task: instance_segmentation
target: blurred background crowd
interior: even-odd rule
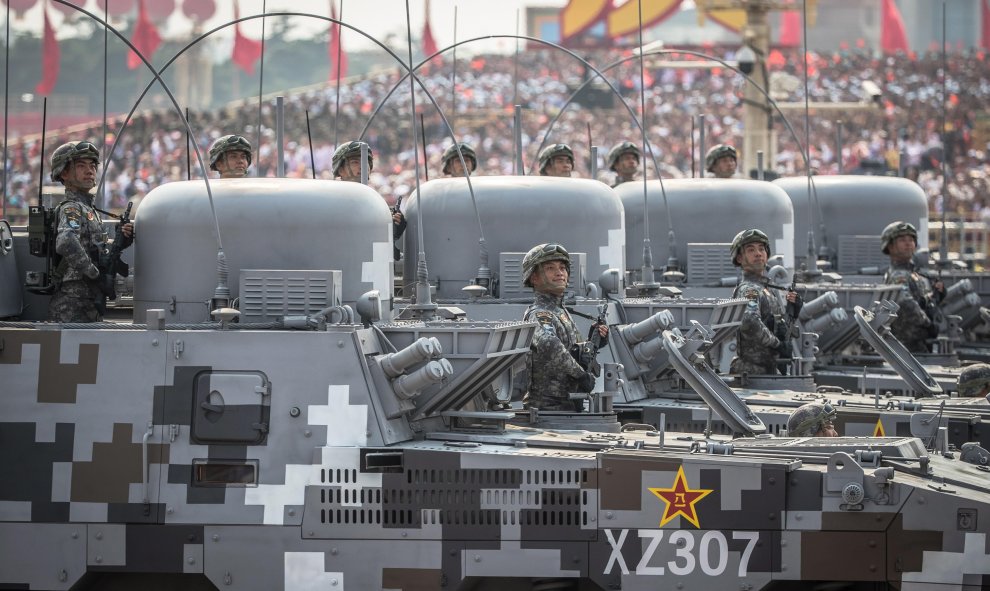
[[[616,98],[601,82],[591,82],[592,91],[569,103],[572,93],[593,74],[577,60],[561,51],[527,51],[516,56],[491,54],[429,65],[419,73],[438,110],[424,91],[417,92],[416,105],[421,117],[410,115],[409,87],[398,71],[384,71],[342,80],[338,89],[333,83],[283,92],[285,173],[287,177],[329,178],[334,145],[353,139],[366,139],[376,158],[369,184],[390,202],[415,189],[413,122],[425,132],[426,160],[418,167],[421,182],[439,175],[441,153],[452,141],[440,115],[441,111],[460,140],[474,145],[479,157],[477,175],[512,175],[514,150],[513,109],[521,104],[523,158],[527,174],[533,174],[540,145],[566,142],[576,151],[575,176],[590,176],[589,145],[599,146],[599,179],[611,182],[603,159],[608,147],[622,140],[643,141],[630,112],[640,115],[640,62],[628,53],[597,51],[583,56],[601,70],[618,61],[605,75],[621,96]],[[814,55],[807,61],[809,98],[813,102],[859,102],[863,108],[841,110],[811,109],[807,131],[802,108],[786,110],[795,138],[775,115],[779,150],[765,168],[781,176],[806,173],[801,147],[808,138],[811,167],[816,174],[841,173],[904,174],[920,183],[929,195],[931,210],[990,221],[990,192],[987,187],[988,147],[973,114],[981,112],[990,93],[990,71],[980,50],[879,57],[867,51],[850,50]],[[646,133],[664,178],[699,175],[697,116],[704,115],[706,143],[742,144],[742,97],[745,80],[730,68],[667,68],[648,56],[645,75]],[[45,173],[51,151],[65,141],[84,139],[115,147],[107,162],[101,204],[118,209],[165,182],[203,178],[184,126],[171,109],[138,112],[125,127],[121,116],[108,120],[105,135],[102,118],[85,125],[45,132]],[[191,138],[204,154],[216,136],[243,134],[256,148],[250,175],[276,175],[275,98],[234,102],[218,110],[190,111]],[[7,216],[15,224],[26,222],[27,207],[38,196],[42,143],[39,135],[10,139],[6,160]],[[775,73],[774,98],[781,103],[804,102],[804,74],[799,51],[777,53],[770,66]],[[943,203],[942,159],[948,160],[949,177]],[[869,95],[862,82],[873,81],[883,92],[878,96]]]

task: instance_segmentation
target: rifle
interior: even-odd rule
[[[115,233],[114,241],[108,253],[103,257],[98,265],[101,275],[99,280],[101,290],[108,300],[116,300],[117,296],[115,289],[115,276],[119,275],[125,278],[129,276],[129,265],[121,260],[121,253],[125,247],[126,238],[123,234],[123,226],[130,222],[130,214],[132,207],[132,202],[128,202],[126,209],[120,218]]]
[[[571,355],[585,371],[590,372],[596,376],[600,376],[601,368],[597,358],[598,351],[607,344],[607,337],[602,337],[597,328],[600,325],[606,325],[606,320],[608,301],[599,306],[599,313],[589,331],[588,340],[582,343],[577,343],[572,346],[570,350]]]

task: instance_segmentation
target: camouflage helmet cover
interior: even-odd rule
[[[569,158],[572,166],[574,165],[574,154],[569,145],[561,143],[559,144],[552,144],[547,146],[538,154],[539,174],[545,174],[546,169],[553,158],[557,156],[565,156]]]
[[[63,144],[54,150],[51,157],[51,180],[55,182],[61,182],[60,176],[67,166],[72,162],[78,160],[87,159],[95,161],[99,166],[100,158],[100,152],[93,143],[85,141],[74,141]]]
[[[475,171],[477,167],[477,159],[475,151],[469,144],[462,142],[451,144],[443,153],[442,158],[442,173],[449,174],[449,166],[451,162],[458,159],[457,152],[458,154],[458,148],[471,172]]]
[[[522,273],[524,285],[528,287],[533,287],[530,279],[532,274],[544,263],[557,260],[564,262],[569,274],[571,267],[570,257],[568,252],[562,245],[554,243],[545,243],[536,246],[529,250],[522,260]]]
[[[629,141],[622,141],[611,148],[608,153],[606,158],[608,170],[615,172],[615,166],[621,156],[627,153],[631,153],[635,155],[638,162],[641,158],[641,151],[637,145]]]
[[[346,142],[337,147],[332,157],[332,175],[335,177],[339,176],[339,170],[350,157],[360,157],[361,150],[362,146],[367,146],[368,162],[369,170],[373,169],[374,163],[373,154],[369,145],[365,142],[355,140]]]
[[[990,365],[983,363],[978,363],[966,367],[959,375],[958,380],[958,393],[960,397],[972,397],[978,395],[981,390],[990,385]]]
[[[808,403],[797,408],[789,417],[786,424],[788,436],[799,437],[808,437],[813,436],[823,427],[832,423],[836,415],[835,409],[828,403]]]
[[[884,229],[881,235],[881,245],[883,254],[889,254],[889,245],[897,238],[904,235],[908,235],[913,236],[916,242],[918,235],[915,226],[907,222],[901,221],[896,221],[887,225]]]
[[[730,255],[734,266],[741,266],[736,259],[744,245],[755,242],[762,243],[766,250],[768,259],[771,255],[770,241],[767,235],[759,229],[750,229],[739,232],[735,237],[730,247]]]
[[[733,146],[726,144],[717,144],[710,149],[707,154],[705,160],[705,168],[707,172],[712,172],[715,164],[719,159],[726,156],[730,156],[738,161],[738,155],[736,150]]]
[[[252,147],[249,141],[243,137],[238,135],[226,135],[220,137],[214,141],[209,150],[210,171],[218,171],[216,164],[223,155],[232,151],[241,151],[246,153],[249,167],[252,162]]]

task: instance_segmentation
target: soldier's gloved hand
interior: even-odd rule
[[[100,275],[100,271],[98,267],[94,264],[90,263],[89,267],[85,270],[84,274],[88,279],[92,280],[96,280]]]
[[[596,380],[596,376],[590,372],[585,372],[583,376],[578,379],[578,392],[585,393],[589,393],[593,391]]]

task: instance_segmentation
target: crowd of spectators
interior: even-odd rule
[[[811,111],[808,152],[814,173],[902,171],[919,182],[930,197],[931,210],[990,219],[988,150],[977,118],[990,96],[990,73],[982,52],[956,51],[947,57],[946,98],[942,97],[942,56],[938,54],[881,57],[857,50],[808,57],[809,100],[817,102],[864,102],[863,109]],[[537,152],[544,143],[568,142],[576,152],[575,176],[589,176],[589,138],[603,156],[608,147],[625,138],[639,143],[641,136],[630,113],[640,113],[639,61],[619,52],[594,52],[585,57],[600,70],[617,62],[605,75],[620,93],[617,98],[596,82],[592,93],[562,111],[574,91],[589,74],[587,67],[560,51],[530,50],[515,56],[478,56],[457,62],[455,87],[452,91],[452,63],[434,63],[419,75],[459,139],[473,145],[479,154],[477,175],[513,174],[513,109],[521,104],[523,158],[527,174],[533,174]],[[417,92],[416,104],[423,117],[412,117],[407,85],[398,71],[383,71],[343,81],[338,93],[335,85],[283,92],[285,176],[329,179],[334,143],[363,137],[374,150],[375,168],[368,183],[390,202],[415,188],[413,122],[425,132],[426,164],[419,167],[420,180],[438,175],[441,152],[452,141],[440,114],[424,91]],[[691,135],[692,121],[705,114],[707,144],[729,143],[742,148],[744,79],[728,68],[663,68],[648,59],[645,79],[646,131],[664,178],[697,175],[699,166]],[[114,209],[141,198],[157,184],[203,176],[194,153],[190,155],[185,128],[173,111],[140,112],[121,130],[122,116],[109,120],[106,148],[118,140],[107,165],[101,204]],[[275,176],[275,101],[254,98],[216,110],[190,113],[192,136],[204,155],[213,139],[223,134],[241,134],[255,144],[253,175]],[[11,138],[7,148],[7,216],[16,224],[25,221],[27,205],[38,195],[40,137]],[[768,167],[781,176],[806,173],[800,145],[805,143],[803,112],[791,110],[789,117],[799,136],[794,138],[777,119],[778,150]],[[778,84],[779,102],[804,102],[804,74],[799,52],[781,53],[769,68],[783,79],[792,76],[801,84]],[[48,131],[45,143],[45,170],[50,152],[69,139],[97,140],[103,133],[102,119],[87,128]],[[950,164],[947,197],[943,205],[942,156]],[[870,96],[862,87],[866,79],[882,88],[882,96]],[[948,142],[942,146],[943,124]]]

